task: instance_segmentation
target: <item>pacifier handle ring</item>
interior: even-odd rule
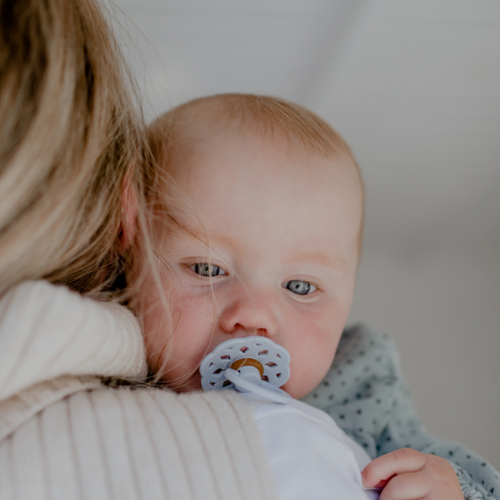
[[[289,394],[284,391],[269,384],[269,388],[264,388],[246,380],[241,377],[236,370],[229,368],[224,371],[224,377],[231,382],[238,388],[238,386],[249,392],[256,394],[260,396],[278,403],[285,404],[289,403],[292,398]]]

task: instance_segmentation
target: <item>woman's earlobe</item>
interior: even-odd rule
[[[136,231],[136,223],[138,211],[138,196],[135,187],[131,181],[132,174],[134,169],[132,168],[127,175],[124,181],[121,204],[121,225],[120,242],[123,249],[128,248],[132,243],[134,239]]]

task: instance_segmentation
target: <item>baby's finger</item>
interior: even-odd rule
[[[380,500],[408,500],[421,499],[427,497],[430,493],[430,485],[425,476],[424,471],[419,471],[413,472],[399,474],[391,478],[383,490],[380,496]]]
[[[368,488],[375,487],[384,487],[387,482],[392,476],[409,472],[413,472],[421,470],[427,464],[427,455],[410,448],[403,448],[379,457],[368,464],[362,473],[364,486]]]

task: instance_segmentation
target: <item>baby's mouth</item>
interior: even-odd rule
[[[200,365],[201,385],[204,390],[215,390],[234,389],[244,393],[250,392],[279,403],[287,404],[292,398],[279,388],[286,383],[290,375],[290,356],[287,350],[266,337],[260,336],[245,336],[230,339],[220,344],[204,358]]]

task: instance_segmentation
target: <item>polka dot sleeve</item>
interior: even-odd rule
[[[457,474],[466,500],[500,499],[500,475],[489,463],[460,444],[438,439],[429,435],[416,413],[412,399],[400,371],[398,353],[392,341],[384,334],[377,333],[363,325],[356,325],[345,330],[340,341],[332,366],[324,379],[316,389],[305,397],[303,401],[328,413],[344,431],[362,446],[372,458],[376,457],[403,447],[410,447],[422,452],[435,454],[448,460]]]

